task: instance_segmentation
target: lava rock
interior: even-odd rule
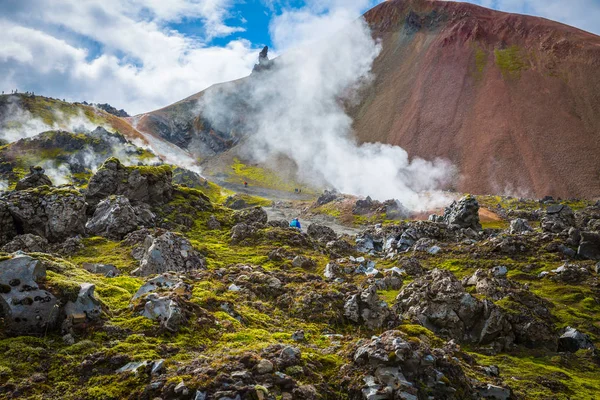
[[[0,308],[4,317],[4,327],[8,333],[24,335],[29,335],[43,333],[54,327],[58,319],[59,313],[59,300],[51,293],[39,287],[39,283],[46,279],[46,268],[40,261],[24,255],[20,255],[0,262]]]
[[[18,190],[24,190],[42,186],[53,186],[52,182],[49,177],[45,174],[45,170],[41,167],[37,166],[35,167],[31,166],[30,169],[30,173],[22,179],[17,182],[15,189]]]
[[[564,332],[560,337],[558,341],[558,351],[571,352],[576,352],[581,349],[585,349],[594,350],[595,346],[588,336],[582,333],[576,329],[571,327],[567,327]]]
[[[134,272],[140,276],[146,276],[154,274],[158,274],[170,271],[179,272],[183,272],[193,270],[204,269],[206,264],[205,260],[192,246],[188,239],[172,232],[166,232],[157,237],[147,236],[144,243],[144,248],[140,262],[140,267]]]
[[[1,252],[12,253],[17,251],[21,251],[27,253],[47,253],[49,248],[48,241],[44,238],[36,235],[30,234],[26,234],[22,235],[19,235],[15,237],[8,243],[1,248]]]

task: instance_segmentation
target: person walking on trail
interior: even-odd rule
[[[297,219],[299,218],[294,218],[290,223],[290,227],[295,228],[299,230],[301,230],[301,225],[299,220]]]
[[[247,188],[248,186],[248,182],[244,181],[244,187]]]

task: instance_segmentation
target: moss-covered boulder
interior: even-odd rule
[[[89,182],[85,198],[93,211],[100,201],[111,195],[123,195],[133,203],[141,202],[156,205],[166,204],[171,198],[173,193],[172,172],[170,166],[158,166],[154,167],[144,166],[128,167],[123,165],[118,159],[113,157],[106,160],[102,166],[92,177]]]

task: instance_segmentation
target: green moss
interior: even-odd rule
[[[305,185],[282,178],[275,172],[258,166],[248,165],[244,163],[238,158],[234,158],[233,164],[231,166],[232,174],[228,179],[228,181],[240,184],[244,182],[248,182],[251,185],[292,192],[297,188],[302,188],[303,193],[314,194],[314,190]]]
[[[524,398],[572,399],[576,398],[583,399],[594,399],[600,391],[600,382],[597,378],[597,367],[589,352],[579,352],[573,355],[571,354],[557,355],[550,353],[531,354],[529,350],[523,350],[510,354],[502,354],[495,356],[486,356],[479,354],[472,354],[480,364],[487,365],[493,364],[499,366],[501,379],[515,391],[517,396]],[[544,385],[545,382],[555,382],[552,386]]]
[[[518,46],[514,45],[504,49],[497,49],[494,51],[496,64],[500,69],[503,75],[513,77],[518,77],[522,71],[529,68],[527,58],[523,51]]]

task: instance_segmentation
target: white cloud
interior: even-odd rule
[[[4,33],[0,45],[0,87],[5,90],[18,88],[23,91],[32,89],[63,98],[96,102],[108,102],[131,113],[147,111],[169,104],[217,82],[235,79],[248,74],[254,64],[258,50],[245,40],[233,40],[224,46],[206,46],[205,42],[216,36],[227,35],[243,28],[224,24],[234,0],[178,0],[166,2],[161,0],[144,1],[140,0],[55,0],[51,2],[32,0],[18,2],[10,1],[0,6],[0,31]],[[200,20],[205,31],[202,39],[186,37],[168,28],[167,23],[185,19]]]

